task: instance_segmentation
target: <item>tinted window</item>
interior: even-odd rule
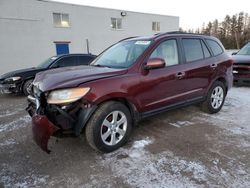
[[[37,66],[37,68],[48,68],[53,62],[54,61],[57,59],[57,56],[54,56],[46,60]]]
[[[189,62],[201,59],[203,59],[204,55],[203,57],[203,52],[200,39],[184,39],[182,40],[185,54],[186,58],[186,61]]]
[[[202,46],[205,58],[211,57],[211,55],[207,47],[203,41],[200,42],[202,42]]]
[[[89,65],[92,61],[94,58],[95,57],[87,56],[79,56],[78,59],[78,63],[76,64],[81,65]]]
[[[213,40],[208,39],[206,40],[213,53],[215,56],[220,54],[223,53],[223,49],[221,47],[217,42]]]
[[[169,40],[162,42],[153,52],[150,57],[151,58],[161,58],[165,60],[166,64],[166,66],[169,66],[178,64],[178,55],[177,44],[176,40]]]
[[[76,62],[76,57],[70,56],[72,57],[65,57],[59,60],[56,64],[60,67],[74,66],[77,65]]]

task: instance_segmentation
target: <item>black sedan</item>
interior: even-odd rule
[[[249,85],[250,83],[250,42],[249,42],[240,50],[236,53],[233,53],[234,66],[233,66],[234,84],[237,85]]]
[[[27,96],[30,92],[32,83],[36,73],[50,69],[62,67],[72,66],[85,65],[89,65],[96,57],[95,55],[89,54],[63,54],[65,55],[60,55],[51,57],[36,67],[24,69],[19,70],[7,73],[1,76],[0,77],[0,92],[3,93],[23,93]]]

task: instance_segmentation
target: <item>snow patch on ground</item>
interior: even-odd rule
[[[0,118],[8,116],[11,116],[17,114],[22,111],[24,110],[22,109],[17,109],[14,111],[7,110],[3,112],[0,112]]]
[[[152,139],[147,138],[139,141],[135,141],[132,147],[128,149],[122,148],[112,153],[104,155],[102,159],[98,159],[101,165],[107,168],[111,168],[112,173],[117,175],[117,177],[121,178],[129,185],[133,187],[180,187],[178,188],[187,187],[199,187],[199,185],[189,178],[184,176],[182,176],[182,172],[189,174],[189,173],[193,174],[193,178],[197,181],[202,181],[206,180],[204,174],[206,170],[204,166],[194,161],[187,161],[174,156],[172,152],[168,151],[158,154],[152,154],[146,150],[146,146],[153,143]]]
[[[153,141],[148,139],[147,137],[147,139],[138,141],[135,141],[133,145],[129,154],[130,157],[133,158],[139,158],[143,156],[145,152],[145,148],[144,150],[145,146],[146,146],[152,143]]]
[[[26,115],[27,116],[24,116],[16,120],[6,124],[0,125],[0,134],[1,132],[5,132],[9,131],[7,132],[14,130],[24,127],[28,125],[28,122],[32,121],[31,120],[30,116]]]
[[[239,143],[238,147],[244,149],[248,149],[249,152],[250,150],[250,141],[245,139],[241,139],[240,144]],[[249,139],[250,139],[250,138],[249,137]]]
[[[179,128],[192,125],[195,123],[188,121],[178,121],[174,123],[168,123],[171,125],[175,127]]]
[[[45,185],[49,176],[35,175],[36,174],[32,171],[29,172],[27,176],[21,175],[16,173],[14,168],[11,168],[9,169],[7,164],[2,164],[0,167],[1,167],[0,176],[0,183],[2,182],[5,188],[19,187],[26,188],[33,187],[37,187],[43,185]]]
[[[13,139],[9,139],[7,140],[6,140],[2,143],[0,143],[1,148],[3,146],[7,146],[16,144],[15,140]]]
[[[196,117],[192,118],[197,121],[204,121],[212,124],[229,131],[233,134],[242,135],[249,135],[250,131],[250,98],[250,88],[246,88],[242,87],[243,88],[232,88],[229,92],[223,107],[221,111],[219,113],[210,115],[205,113],[199,113]]]
[[[192,187],[232,187],[246,187],[250,185],[250,182],[246,168],[243,164],[239,164],[235,159],[229,159],[229,165],[230,169],[224,169],[221,167],[219,159],[214,159],[209,166],[204,165],[201,161],[190,160],[185,157],[176,156],[172,151],[165,151],[161,153],[153,154],[146,150],[146,146],[153,143],[152,139],[147,138],[139,141],[135,141],[131,148],[126,149],[122,148],[114,152],[98,158],[99,164],[105,168],[110,169],[112,173],[116,175],[115,178],[120,178],[130,186],[133,187],[159,187],[157,188],[166,187],[172,188],[179,187],[177,188]],[[94,177],[90,182],[94,183],[98,177]],[[231,174],[232,170],[235,173]]]
[[[111,181],[110,183],[111,179],[110,177],[102,176],[101,176],[98,174],[94,175],[90,175],[89,182],[81,186],[78,187],[87,188],[102,187],[108,188],[112,188]],[[109,176],[108,174],[107,176]]]

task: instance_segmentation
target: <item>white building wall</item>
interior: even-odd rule
[[[112,44],[126,37],[134,36],[151,35],[156,33],[152,31],[152,21],[160,22],[161,32],[174,31],[179,29],[179,17],[140,13],[125,11],[127,14],[123,19],[121,15],[122,10],[107,9],[61,3],[32,0],[0,0],[0,74],[16,69],[35,66],[50,56],[56,55],[56,49],[54,41],[70,41],[69,47],[70,53],[86,53],[86,38],[89,42],[90,52],[94,54],[98,54]],[[70,24],[69,28],[54,27],[53,22],[53,12],[60,13],[65,13],[69,14]],[[123,30],[115,30],[111,29],[111,17],[122,18],[122,20]]]

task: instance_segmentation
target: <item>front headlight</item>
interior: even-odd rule
[[[88,93],[88,91],[91,89],[87,87],[85,88],[81,88],[63,89],[57,90],[50,92],[48,97],[47,102],[49,104],[62,104],[74,102],[78,100]]]
[[[16,81],[21,79],[22,78],[18,76],[16,77],[10,77],[5,79],[5,81]]]

